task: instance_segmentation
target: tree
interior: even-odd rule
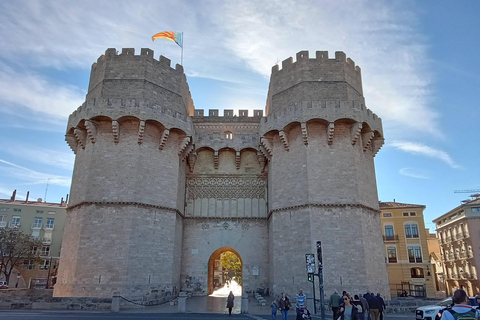
[[[228,281],[232,280],[233,277],[235,278],[234,280],[241,286],[243,281],[242,276],[242,264],[240,260],[237,255],[232,252],[228,251],[227,251],[222,254],[220,258],[220,262],[222,265],[222,267],[225,272],[225,276]],[[228,271],[233,271],[233,276],[231,272]]]
[[[4,275],[6,281],[9,282],[10,276],[14,268],[23,264],[23,259],[33,259],[37,261],[39,260],[38,255],[34,252],[33,248],[39,248],[42,246],[42,242],[28,234],[26,234],[16,228],[0,228],[0,275]]]

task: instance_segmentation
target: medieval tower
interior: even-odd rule
[[[93,64],[86,101],[69,118],[66,140],[76,155],[68,213],[55,296],[86,296],[109,297],[115,292],[131,297],[162,291],[175,293],[192,290],[204,295],[213,291],[214,263],[224,251],[234,252],[242,262],[243,287],[246,292],[265,287],[275,294],[284,291],[293,293],[300,288],[311,294],[306,275],[305,254],[316,253],[316,241],[322,241],[325,287],[325,292],[342,289],[357,293],[369,290],[389,295],[381,232],[374,164],[373,158],[384,143],[381,119],[365,107],[360,68],[342,52],[335,52],[335,59],[328,59],[328,52],[317,52],[313,59],[304,51],[284,61],[281,68],[273,66],[265,112],[256,109],[250,117],[247,110],[224,110],[222,117],[217,110],[209,110],[208,115],[194,107],[182,66],[170,67],[170,60],[162,56],[156,61],[152,50],[143,48],[140,55],[135,55],[134,49],[123,49],[120,54],[114,49],[109,49]]]

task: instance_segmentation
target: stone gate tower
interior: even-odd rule
[[[154,59],[152,50],[142,48],[140,56],[131,49],[123,49],[121,54],[109,48],[92,67],[89,89],[85,102],[69,118],[66,139],[76,156],[67,221],[55,296],[111,296],[115,290],[130,298],[156,292],[178,293],[181,289],[207,295],[213,290],[215,276],[214,265],[222,252],[233,251],[242,261],[244,291],[267,288],[274,293],[285,291],[292,294],[300,288],[311,294],[305,271],[305,253],[316,253],[316,241],[321,240],[323,245],[325,292],[342,289],[357,293],[369,290],[389,296],[381,232],[373,157],[383,144],[382,120],[365,107],[360,70],[343,52],[336,52],[334,59],[328,59],[328,52],[317,52],[316,58],[310,59],[307,52],[299,52],[295,63],[291,57],[273,68],[265,113],[256,109],[251,117],[246,110],[239,110],[238,115],[227,108],[221,117],[216,109],[205,112],[194,108],[182,66],[171,67],[168,58]]]

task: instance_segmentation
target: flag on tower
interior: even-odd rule
[[[160,38],[168,39],[175,42],[178,45],[183,48],[183,33],[179,32],[169,31],[166,31],[155,34],[153,37],[152,35],[152,41],[156,41],[154,40]]]

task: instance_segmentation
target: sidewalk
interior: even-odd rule
[[[187,313],[205,313],[228,314],[228,310],[226,307],[226,297],[195,296],[187,299]],[[155,306],[149,306],[125,310],[121,310],[121,313],[177,313],[178,309],[177,305],[173,305],[166,304]],[[271,311],[270,304],[273,299],[274,298],[266,297],[267,303],[265,306],[257,305],[255,298],[250,296],[249,299],[248,314],[253,315],[258,315],[265,319],[271,319]],[[232,311],[233,314],[240,314],[241,310],[241,298],[236,296],[233,310]],[[313,307],[308,306],[313,319],[320,319],[320,312],[316,315],[314,314]],[[289,319],[295,319],[296,315],[295,307],[289,311]],[[326,320],[332,320],[332,315],[331,311],[326,311]],[[277,314],[277,320],[282,318],[280,311]]]

